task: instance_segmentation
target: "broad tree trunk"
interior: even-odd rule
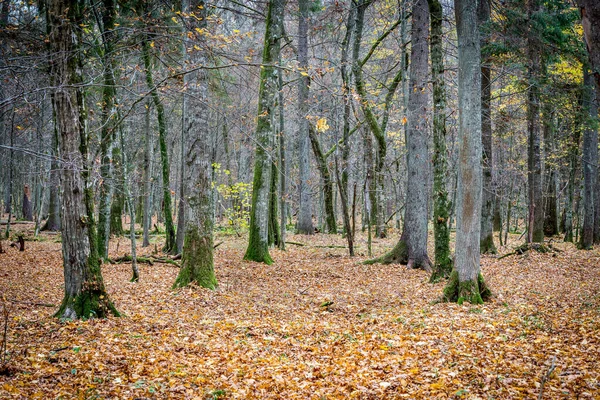
[[[540,92],[538,79],[540,78],[540,44],[531,27],[527,40],[528,70],[528,81],[529,85],[527,107],[528,151],[528,204],[529,214],[528,219],[530,222],[527,241],[529,243],[541,243],[544,239],[544,215],[542,189],[541,131],[540,126]],[[528,14],[530,16],[539,11],[539,7],[538,0],[528,0]]]
[[[269,0],[264,41],[257,116],[257,125],[255,134],[256,146],[251,213],[250,211],[249,242],[244,259],[271,264],[272,262],[268,249],[269,197],[270,197],[272,164],[271,153],[274,141],[273,134],[272,117],[275,111],[277,89],[278,85],[275,66],[279,59],[280,45],[282,34],[283,14],[284,4],[283,0]]]
[[[80,39],[79,35],[82,18],[81,3],[76,0],[52,2],[49,12],[50,23],[53,27],[51,36],[53,80],[55,84],[53,99],[56,112],[56,122],[60,135],[60,155],[63,162],[61,166],[62,208],[62,242],[65,285],[65,295],[56,316],[63,318],[81,318],[104,317],[110,314],[119,315],[106,293],[102,277],[97,249],[97,241],[93,205],[93,190],[88,184],[89,174],[87,158],[86,113],[81,85],[82,81],[81,73],[82,69],[79,47]]]
[[[446,125],[446,96],[444,80],[444,72],[442,38],[443,8],[439,0],[428,0],[431,17],[431,52],[433,95],[433,131],[434,151],[433,155],[434,177],[434,185],[433,189],[434,203],[433,223],[435,246],[435,257],[434,270],[430,279],[433,283],[439,279],[449,277],[452,270],[452,261],[450,255],[450,233],[448,225],[449,213],[448,195],[446,185],[448,177],[447,172]]]
[[[459,88],[459,130],[458,147],[457,226],[454,270],[448,283],[444,290],[444,298],[448,301],[455,301],[461,304],[465,301],[479,305],[489,294],[480,271],[480,240],[482,193],[482,175],[481,158],[482,154],[481,135],[482,128],[480,50],[479,33],[477,25],[477,3],[469,0],[455,0],[455,9],[458,41],[459,73],[458,82]]]
[[[24,188],[23,192],[22,207],[22,215],[24,220],[28,221],[32,221],[33,219],[33,210],[31,196],[31,191],[28,185],[25,185]]]
[[[175,230],[173,222],[172,212],[170,182],[170,169],[166,138],[167,136],[167,123],[163,104],[158,92],[154,84],[150,54],[150,38],[145,38],[142,45],[142,56],[144,64],[147,86],[150,91],[157,113],[157,118],[159,134],[159,143],[161,160],[162,174],[163,209],[165,222],[166,240],[164,251],[168,253],[173,253],[176,249],[176,241]]]
[[[581,238],[579,244],[580,248],[588,250],[591,249],[594,243],[594,226],[598,223],[595,219],[595,199],[598,174],[598,132],[596,127],[588,124],[584,129],[582,161],[582,165],[584,181],[583,212],[583,224]],[[594,123],[598,116],[598,104],[595,95],[595,90],[592,78],[587,69],[588,68],[584,68],[584,92],[583,105],[584,113],[589,113],[589,119]]]
[[[480,248],[481,254],[495,254],[497,251],[494,243],[493,234],[494,203],[495,197],[493,183],[493,154],[492,143],[491,100],[491,76],[490,59],[487,57],[482,59],[481,68],[481,97],[482,125],[481,129],[483,180],[482,205],[481,212],[481,227]],[[491,9],[489,0],[480,0],[478,3],[478,22],[481,27],[489,22]],[[481,37],[481,46],[488,42],[484,32]]]
[[[299,9],[298,20],[298,65],[299,69],[298,92],[298,124],[299,128],[298,135],[299,169],[299,208],[297,228],[298,233],[312,235],[314,231],[312,220],[312,201],[311,190],[309,184],[310,173],[309,140],[309,122],[306,118],[308,114],[308,101],[310,81],[308,74],[308,20],[309,0],[298,0]]]
[[[185,161],[184,198],[181,199],[185,213],[185,236],[183,248],[181,269],[173,287],[182,287],[194,282],[204,288],[215,289],[217,282],[214,272],[213,248],[214,208],[214,192],[212,186],[212,153],[211,149],[212,135],[209,130],[208,87],[209,83],[206,71],[198,70],[184,76],[186,110],[184,117]],[[206,30],[206,8],[203,0],[193,0],[189,3],[184,0],[184,14],[191,8],[199,14],[199,22],[194,18],[189,18],[192,23],[191,31],[195,31],[194,27]],[[195,50],[191,40],[186,40],[187,53],[194,65],[204,65],[206,61],[204,49]]]

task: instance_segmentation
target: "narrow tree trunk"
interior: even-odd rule
[[[101,121],[102,125],[100,141],[101,164],[100,173],[102,179],[99,189],[99,196],[100,200],[98,222],[98,246],[99,256],[106,261],[108,257],[108,247],[110,235],[110,226],[111,208],[114,186],[112,161],[113,157],[112,150],[115,132],[113,113],[116,93],[114,75],[115,64],[114,57],[115,26],[116,10],[114,0],[103,0],[102,19],[101,27],[103,48],[102,53],[102,60],[104,71],[104,85],[102,89]]]
[[[308,20],[309,0],[299,0],[298,29],[298,62],[299,66],[298,97],[298,123],[299,129],[298,133],[299,171],[300,175],[299,180],[299,208],[297,229],[298,233],[312,235],[314,231],[312,220],[311,190],[309,185],[310,171],[309,142],[309,122],[306,118],[308,114],[308,101],[310,81],[308,74]]]
[[[576,184],[575,180],[576,178],[576,173],[578,165],[579,152],[580,130],[575,126],[572,133],[572,140],[569,146],[569,178],[567,190],[567,197],[565,205],[564,218],[564,230],[565,234],[564,239],[565,242],[574,242],[573,221],[573,216],[574,200]]]
[[[173,287],[182,287],[194,282],[202,287],[214,289],[218,286],[214,271],[213,248],[214,206],[214,191],[212,187],[212,167],[211,134],[209,130],[208,87],[209,83],[206,71],[198,70],[184,76],[186,111],[184,118],[185,160],[185,197],[181,199],[185,213],[185,236],[183,248],[181,269]],[[199,13],[199,23],[191,17],[192,27],[196,26],[201,29],[206,29],[206,8],[203,0],[192,0],[191,4],[184,0],[182,9],[185,14],[190,8]],[[196,65],[204,65],[206,61],[204,49],[195,50],[191,40],[186,40],[186,53]]]
[[[279,117],[279,130],[278,134],[279,144],[279,158],[280,190],[279,196],[280,204],[280,241],[278,246],[281,250],[285,250],[286,232],[286,212],[287,204],[286,200],[287,194],[287,180],[286,182],[287,172],[286,147],[284,117],[283,75],[282,69],[283,65],[281,55],[279,57],[278,82],[278,95]]]
[[[530,223],[527,242],[542,243],[544,238],[543,224],[544,220],[544,215],[542,189],[541,135],[540,128],[540,118],[539,114],[540,104],[540,91],[539,87],[540,69],[540,45],[531,28],[527,39],[528,67],[528,83],[529,85],[527,107],[528,151],[528,197],[529,219]],[[538,0],[528,0],[528,14],[530,16],[539,11]]]
[[[323,191],[322,191],[325,215],[325,221],[327,232],[333,234],[337,233],[337,224],[333,205],[334,199],[333,186],[333,182],[327,161],[327,158],[323,152],[315,129],[310,123],[309,125],[309,137],[315,159],[317,163],[317,167],[321,177],[323,187]]]
[[[33,219],[33,213],[31,195],[31,191],[28,185],[25,185],[24,188],[23,192],[22,207],[22,215],[24,220],[28,221],[32,221]]]
[[[142,47],[142,56],[144,64],[147,86],[150,91],[157,113],[157,118],[159,133],[159,141],[162,171],[162,176],[163,208],[165,224],[166,240],[164,251],[168,253],[173,253],[176,249],[176,240],[172,214],[170,182],[170,170],[166,140],[167,134],[167,123],[163,103],[155,86],[152,74],[152,68],[150,56],[150,49],[149,38],[145,38]]]
[[[481,134],[482,125],[481,96],[480,44],[477,23],[477,3],[469,0],[455,0],[455,10],[457,25],[459,68],[459,102],[458,106],[459,114],[457,210],[457,226],[454,270],[448,283],[444,290],[444,298],[448,301],[455,301],[461,304],[465,301],[474,304],[479,304],[490,295],[480,271],[480,240],[482,193],[482,174],[481,159],[482,155]]]
[[[446,187],[447,177],[446,118],[446,95],[444,81],[444,72],[442,38],[443,8],[439,0],[428,0],[431,17],[431,55],[433,90],[433,130],[434,152],[433,156],[434,174],[434,207],[433,220],[435,247],[435,259],[434,270],[429,281],[434,282],[440,279],[449,277],[452,270],[452,261],[450,257],[450,232],[448,226],[449,212],[448,195]]]
[[[494,201],[493,172],[492,126],[491,119],[491,76],[490,59],[486,57],[481,64],[481,97],[482,125],[481,130],[483,177],[482,208],[481,209],[481,227],[480,250],[482,254],[496,254],[496,249],[493,238]],[[478,2],[478,22],[481,27],[489,22],[491,9],[489,0],[482,0]],[[482,46],[487,42],[487,38],[484,33],[481,38]]]
[[[275,110],[275,98],[277,91],[277,75],[274,68],[279,59],[280,43],[283,20],[283,0],[270,0],[268,6],[260,82],[257,118],[257,125],[255,134],[256,146],[252,200],[252,206],[250,214],[249,242],[244,259],[271,264],[272,260],[268,251],[269,198],[270,193],[272,164],[271,153],[274,141],[273,136],[272,117]]]
[[[60,178],[58,157],[59,149],[58,131],[55,123],[54,125],[52,135],[52,151],[51,149],[52,158],[50,164],[50,169],[48,211],[48,218],[41,230],[58,231],[61,229],[60,202],[61,204],[59,187],[60,185]],[[52,108],[53,120],[56,121],[56,115],[53,101]]]
[[[153,147],[150,131],[150,101],[145,105],[144,146],[144,158],[143,162],[144,167],[143,172],[143,195],[144,199],[143,214],[143,240],[142,247],[146,247],[150,245],[149,238],[149,232],[151,225],[151,216],[152,192],[151,179],[152,175],[151,166],[151,155]]]
[[[590,121],[584,129],[582,161],[582,165],[584,181],[583,214],[583,224],[581,238],[579,244],[580,248],[588,250],[591,249],[594,243],[594,226],[598,223],[595,219],[595,196],[598,173],[598,132],[596,127],[591,124],[595,124],[598,114],[598,104],[595,97],[595,90],[592,78],[587,69],[588,68],[584,68],[584,92],[583,105],[584,113],[589,113],[589,117]]]
[[[88,185],[89,173],[87,158],[86,113],[81,85],[82,81],[82,68],[79,49],[79,25],[83,19],[79,1],[71,0],[51,3],[49,14],[49,23],[53,26],[51,40],[53,59],[52,72],[55,85],[53,98],[56,112],[56,123],[61,136],[60,151],[63,162],[61,166],[62,206],[62,240],[65,286],[65,295],[56,316],[63,318],[81,318],[104,317],[110,314],[118,315],[106,292],[103,282],[97,248],[96,227],[94,217],[92,188]]]
[[[554,126],[554,115],[550,109],[551,105],[549,101],[546,101],[543,106],[543,136],[545,144],[546,154],[545,161],[545,167],[544,214],[544,234],[547,236],[553,236],[558,234],[558,217],[557,198],[556,181],[557,177],[555,156],[556,152]]]

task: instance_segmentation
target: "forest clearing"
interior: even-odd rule
[[[541,398],[600,398],[600,269],[600,251],[579,251],[570,243],[555,242],[558,253],[529,252],[504,258],[482,257],[482,269],[494,295],[485,305],[460,305],[434,302],[442,295],[443,283],[428,284],[428,273],[398,265],[365,265],[366,237],[357,237],[358,257],[348,257],[341,235],[319,235],[309,238],[292,234],[289,241],[304,242],[306,246],[289,245],[287,251],[272,250],[273,265],[242,261],[245,241],[235,236],[217,237],[222,243],[215,251],[215,272],[220,285],[214,292],[194,286],[171,290],[179,269],[169,264],[140,265],[140,282],[130,283],[131,264],[103,264],[102,271],[109,295],[123,315],[119,318],[64,321],[52,317],[63,295],[62,260],[57,236],[43,235],[39,241],[27,242],[24,253],[10,247],[0,258],[0,290],[9,310],[8,365],[14,369],[13,376],[0,376],[0,399],[77,398],[87,399],[132,398],[215,399],[244,398],[326,399],[343,398],[427,398],[504,399]],[[114,258],[128,252],[128,239],[111,240],[110,255]],[[376,239],[373,244],[375,254],[393,247],[393,239]],[[502,255],[518,244],[518,235],[511,235],[508,246],[499,249]],[[153,246],[140,250],[139,255],[151,255]]]

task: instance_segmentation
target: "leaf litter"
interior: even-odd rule
[[[436,303],[445,283],[429,284],[427,273],[395,265],[360,265],[366,254],[350,259],[343,248],[342,236],[318,235],[311,237],[291,235],[290,240],[308,244],[304,246],[288,245],[287,251],[271,250],[275,263],[270,266],[242,261],[245,240],[228,236],[215,252],[215,268],[220,287],[214,291],[193,287],[171,291],[178,269],[169,264],[140,265],[141,282],[129,283],[130,264],[102,265],[107,291],[124,317],[82,321],[59,321],[51,316],[58,309],[39,305],[59,304],[64,290],[60,246],[53,238],[29,243],[25,253],[11,249],[0,257],[0,292],[10,313],[6,354],[13,372],[0,376],[0,399],[161,399],[274,398],[297,399],[427,399],[431,398],[506,399],[537,398],[543,389],[543,398],[600,398],[600,250],[579,251],[571,244],[557,244],[563,252],[551,254],[529,253],[502,259],[482,257],[482,271],[495,296],[483,306]],[[373,242],[376,255],[393,246],[396,234]],[[119,256],[129,246],[112,241],[111,256]],[[366,238],[358,236],[358,254],[366,250]],[[138,249],[143,256],[154,248]]]

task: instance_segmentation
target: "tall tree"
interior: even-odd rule
[[[594,227],[599,222],[595,220],[596,215],[595,210],[596,201],[595,200],[598,175],[598,133],[597,129],[598,103],[595,95],[596,93],[592,77],[585,66],[584,68],[583,93],[583,101],[584,117],[587,113],[588,119],[586,117],[583,138],[582,165],[584,181],[584,199],[583,226],[579,244],[582,249],[591,249],[594,243]]]
[[[82,71],[81,26],[83,26],[83,1],[76,0],[52,1],[49,6],[49,23],[54,27],[51,31],[52,69],[54,86],[53,99],[56,114],[56,122],[60,136],[62,204],[62,241],[65,287],[65,294],[56,316],[63,318],[81,318],[104,317],[110,314],[119,315],[106,293],[100,267],[100,261],[97,250],[96,228],[94,219],[93,198],[92,188],[89,184],[88,149],[88,140],[85,128],[87,116],[82,87]]]
[[[527,110],[528,152],[528,234],[527,239],[528,243],[542,243],[544,238],[544,215],[542,191],[542,170],[541,147],[540,110],[540,98],[541,56],[540,41],[534,26],[534,20],[540,9],[539,0],[528,0],[527,10],[530,22],[527,34],[527,55],[528,61],[527,70],[528,87]]]
[[[597,87],[600,87],[600,3],[596,0],[578,0],[581,11],[584,36],[592,68],[592,73],[595,78]]]
[[[427,0],[416,0],[413,5],[412,14],[410,80],[409,85],[408,116],[406,140],[407,154],[407,168],[408,176],[406,190],[406,200],[405,215],[402,234],[396,246],[388,253],[380,257],[366,262],[397,263],[406,264],[410,268],[421,268],[427,270],[431,270],[431,262],[427,254],[427,235],[428,215],[427,210],[428,196],[429,166],[427,118],[428,92],[428,69],[429,48],[428,44],[429,30],[429,11]]]
[[[272,260],[268,250],[269,202],[271,183],[272,161],[272,153],[274,139],[272,121],[275,111],[278,82],[275,69],[279,58],[283,28],[284,0],[269,0],[263,48],[257,116],[257,124],[255,134],[256,146],[253,185],[249,232],[249,242],[244,259],[271,264]]]
[[[448,283],[444,290],[445,301],[455,301],[461,304],[465,301],[479,305],[490,294],[480,272],[480,240],[482,195],[481,138],[481,100],[480,42],[477,20],[477,3],[469,0],[454,0],[458,41],[459,74],[458,81],[459,91],[458,100],[459,118],[457,206],[457,226],[454,270]]]
[[[114,131],[115,119],[113,114],[115,113],[114,107],[116,94],[114,73],[115,65],[114,49],[116,36],[115,31],[116,7],[114,0],[103,0],[102,5],[101,16],[94,10],[101,33],[102,41],[102,48],[100,52],[103,65],[103,78],[101,116],[102,124],[100,141],[101,159],[100,173],[102,178],[102,182],[99,188],[100,194],[98,225],[98,248],[99,256],[104,259],[108,259],[108,246],[110,234],[110,223],[111,205],[114,187],[112,173],[112,148],[115,135]]]
[[[163,102],[157,88],[154,83],[154,79],[152,70],[151,49],[151,36],[146,34],[142,42],[142,57],[147,87],[150,92],[157,114],[157,119],[159,135],[159,144],[161,164],[162,176],[163,208],[166,234],[166,241],[164,251],[170,253],[176,251],[176,243],[175,228],[173,223],[171,193],[170,184],[170,170],[169,157],[167,147],[167,122]],[[143,1],[138,12],[145,12],[144,8],[147,7]]]
[[[491,58],[483,56],[481,66],[481,91],[482,99],[481,103],[482,117],[482,129],[481,127],[482,139],[483,189],[482,196],[480,249],[483,254],[487,253],[496,254],[496,248],[494,244],[493,235],[494,201],[495,200],[493,182],[493,157],[492,140],[491,99],[491,70],[490,66]],[[491,9],[490,0],[480,0],[478,3],[478,21],[480,28],[484,28],[490,17]],[[483,48],[487,42],[485,32],[481,32],[481,48]]]
[[[435,246],[435,257],[434,270],[431,276],[431,281],[436,281],[449,276],[452,270],[452,261],[450,257],[450,232],[448,224],[450,208],[446,186],[447,178],[446,117],[446,96],[444,80],[444,71],[442,38],[443,9],[439,0],[428,0],[431,17],[431,32],[430,36],[433,91],[433,131],[434,151],[433,155],[434,177],[434,185],[433,189],[434,203],[433,222]]]
[[[182,287],[194,282],[203,287],[215,289],[217,282],[214,272],[213,247],[214,207],[212,181],[211,133],[209,129],[208,88],[208,78],[206,70],[193,68],[193,72],[184,75],[185,98],[184,130],[185,148],[185,170],[184,189],[185,196],[182,200],[185,213],[185,234],[182,257],[182,266],[173,287]],[[184,15],[188,13],[191,24],[189,32],[202,32],[207,26],[207,9],[203,0],[184,0]],[[195,50],[198,46],[193,44],[190,40],[186,40],[186,54],[194,66],[206,65],[205,49]]]
[[[309,184],[310,170],[310,160],[309,153],[310,147],[309,140],[308,101],[310,83],[310,79],[308,71],[308,24],[309,0],[298,0],[299,11],[298,16],[298,65],[299,69],[298,92],[298,125],[299,129],[298,134],[299,170],[300,174],[298,187],[299,193],[299,207],[297,228],[298,233],[310,235],[314,233],[314,229],[312,221],[312,198]]]

